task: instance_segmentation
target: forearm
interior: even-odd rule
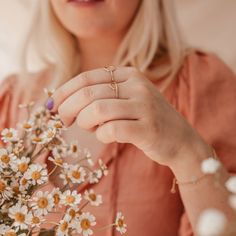
[[[199,181],[194,182],[194,180],[192,184],[179,184],[179,188],[182,199],[190,221],[193,228],[196,233],[196,226],[201,212],[207,208],[215,208],[222,211],[227,217],[229,222],[236,222],[236,215],[234,211],[230,207],[228,203],[228,199],[230,194],[226,189],[224,185],[225,181],[228,179],[229,175],[223,165],[222,168],[218,171],[217,176],[213,175],[209,175],[204,177]],[[198,178],[204,175],[201,170],[201,164],[204,159],[212,156],[212,151],[210,147],[201,140],[195,144],[190,148],[188,146],[188,149],[179,161],[175,163],[170,167],[175,175],[178,182],[185,183],[191,181],[194,177]]]

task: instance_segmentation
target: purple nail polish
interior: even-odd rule
[[[52,97],[49,97],[45,105],[48,110],[52,110],[54,105],[54,101]]]

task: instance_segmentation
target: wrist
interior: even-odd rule
[[[189,141],[188,144],[184,145],[178,155],[178,157],[173,159],[169,166],[178,181],[184,182],[197,178],[201,177],[203,173],[202,174],[201,168],[201,164],[203,160],[213,156],[213,150],[201,137],[197,138],[193,141]]]

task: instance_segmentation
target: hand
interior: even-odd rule
[[[118,84],[119,92],[119,99],[115,98],[115,92],[109,87],[111,78],[109,73],[103,69],[98,69],[85,72],[80,74],[72,79],[56,90],[53,96],[54,102],[54,107],[52,111],[58,111],[59,115],[66,126],[70,126],[75,120],[78,126],[85,129],[96,133],[97,139],[104,143],[118,142],[123,143],[131,143],[135,145],[153,160],[161,164],[170,165],[173,159],[183,154],[184,149],[196,139],[200,138],[192,128],[186,121],[165,99],[158,91],[156,87],[137,70],[130,67],[118,67],[114,73],[115,80]]]

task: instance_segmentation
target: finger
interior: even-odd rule
[[[96,129],[96,135],[97,139],[104,143],[110,143],[114,142],[125,143],[131,143],[135,144],[139,142],[138,138],[143,135],[145,131],[145,127],[142,126],[140,121],[136,120],[113,120],[115,121],[110,121],[103,124]]]
[[[61,118],[66,126],[67,126],[71,125],[75,118],[79,113],[79,112],[94,101],[96,100],[103,99],[111,99],[115,98],[115,91],[110,88],[110,84],[98,84],[94,85],[82,88],[73,94],[69,97],[58,107],[58,111]],[[119,94],[119,99],[128,99],[130,95],[130,89],[128,85],[128,81],[121,83],[118,84]]]
[[[60,87],[54,92],[53,96],[54,102],[54,106],[52,110],[53,112],[57,111],[58,108],[61,103],[75,92],[81,88],[96,84],[108,83],[111,82],[111,74],[103,68],[99,69],[89,71],[85,72],[84,72],[73,78],[69,81]],[[118,82],[123,82],[127,80],[130,74],[134,73],[135,69],[131,67],[119,67],[113,72],[115,81]]]
[[[78,125],[82,128],[87,129],[91,129],[91,128],[111,120],[128,119],[126,120],[134,119],[138,119],[139,109],[139,105],[133,101],[129,100],[106,99],[104,100],[97,100],[82,110],[78,115],[76,120]]]

